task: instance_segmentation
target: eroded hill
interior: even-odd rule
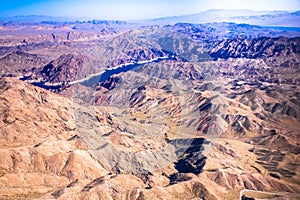
[[[274,198],[299,199],[299,134],[300,116],[299,38],[276,37],[284,33],[270,30],[266,33],[266,28],[228,23],[214,23],[203,25],[179,24],[172,26],[162,26],[144,27],[127,31],[114,24],[115,32],[103,33],[103,36],[80,39],[65,38],[65,31],[53,38],[53,29],[43,30],[37,41],[17,43],[21,34],[10,45],[2,46],[0,62],[1,70],[0,93],[1,126],[0,149],[0,194],[3,199],[163,199],[238,199],[243,197],[256,198]]]

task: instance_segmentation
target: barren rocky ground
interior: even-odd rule
[[[224,23],[213,23],[200,25],[184,24],[139,27],[121,22],[102,22],[92,23],[42,24],[1,24],[0,37],[0,199],[7,199],[254,199],[300,199],[299,127],[300,123],[300,42],[299,33],[282,31],[244,24]]]

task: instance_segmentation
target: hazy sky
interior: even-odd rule
[[[240,9],[263,10],[292,10],[290,11],[300,10],[300,0],[0,0],[0,17],[3,17],[19,15],[45,15],[71,17],[76,18],[85,17],[101,19],[117,19],[122,20],[143,19],[186,14],[191,14],[210,9]]]

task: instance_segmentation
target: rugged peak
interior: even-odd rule
[[[212,44],[209,51],[211,56],[214,58],[250,58],[252,59],[261,58],[265,59],[273,57],[282,58],[277,61],[283,62],[287,59],[295,58],[299,58],[300,50],[299,51],[300,41],[300,37],[292,38],[280,37],[276,38],[262,37],[254,39],[250,39],[244,38],[239,37],[239,38],[230,39],[226,39],[216,42]]]
[[[58,84],[64,82],[68,82],[75,81],[78,71],[81,70],[81,69],[84,64],[85,60],[85,56],[81,55],[67,54],[63,54],[58,58],[52,61],[40,69],[36,69],[33,77],[36,79],[42,79],[43,81],[44,82],[52,84]]]

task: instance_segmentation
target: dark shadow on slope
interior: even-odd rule
[[[175,162],[174,162],[176,170],[180,173],[193,173],[197,175],[197,174],[201,173],[204,166],[206,162],[206,158],[202,153],[204,149],[203,144],[208,144],[210,143],[203,138],[195,138],[193,139],[177,139],[170,142],[175,148],[175,152],[179,159]]]

